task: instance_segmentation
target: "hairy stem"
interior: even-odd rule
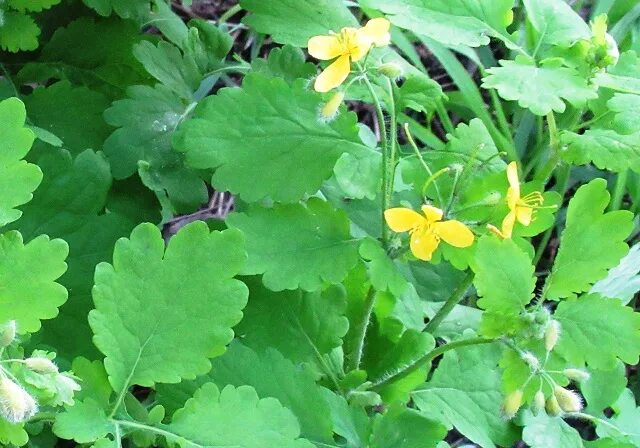
[[[376,294],[374,288],[371,286],[368,291],[364,302],[361,315],[356,323],[356,345],[354,349],[353,355],[350,360],[349,366],[349,370],[356,370],[360,367],[363,355],[367,331],[369,327],[375,303]]]
[[[428,323],[425,328],[425,332],[433,334],[442,322],[450,313],[454,308],[464,297],[474,279],[474,273],[470,270],[441,308],[437,312],[433,318]]]
[[[559,135],[554,113],[550,112],[546,117],[549,133],[549,141],[550,155],[547,161],[538,172],[535,177],[544,184],[546,184],[557,166],[560,159],[559,149],[560,149]]]

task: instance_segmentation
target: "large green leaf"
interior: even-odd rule
[[[113,265],[102,263],[97,266],[93,294],[96,307],[89,315],[90,324],[95,333],[94,343],[106,355],[105,366],[114,390],[121,391],[133,384],[150,386],[158,382],[179,382],[182,378],[192,379],[210,370],[209,358],[220,355],[233,337],[232,327],[241,319],[248,293],[245,285],[232,277],[238,273],[245,258],[240,233],[232,230],[211,233],[202,221],[186,226],[172,238],[166,250],[159,230],[151,224],[143,224],[134,229],[129,239],[120,239],[115,247]]]
[[[194,117],[179,128],[175,141],[176,149],[186,153],[187,163],[198,170],[216,168],[211,184],[217,189],[231,191],[250,203],[268,197],[281,202],[295,202],[319,189],[323,181],[329,178],[338,159],[344,152],[357,153],[372,151],[360,141],[355,114],[342,113],[329,123],[320,119],[318,115],[322,102],[320,95],[306,88],[306,83],[300,80],[291,86],[281,79],[254,74],[244,79],[242,88],[226,88],[200,102]]]
[[[568,147],[561,154],[562,158],[567,162],[577,165],[583,165],[591,162],[600,169],[618,172],[630,169],[640,173],[640,132],[625,135],[610,129],[590,129],[581,134],[569,132],[562,133],[561,142]]]
[[[18,219],[21,215],[20,211],[14,208],[30,201],[32,197],[32,193],[42,181],[42,173],[37,166],[22,160],[30,150],[35,138],[34,133],[29,129],[25,127],[26,111],[23,103],[15,97],[0,102],[0,134],[3,138],[0,142],[0,227]]]
[[[501,378],[498,363],[503,349],[497,344],[465,347],[447,352],[429,382],[412,394],[414,400],[419,409],[429,417],[438,419],[449,426],[453,426],[465,436],[484,448],[493,448],[497,445],[510,446],[517,436],[514,427],[502,417],[501,406],[502,401]]]
[[[487,75],[483,80],[482,87],[496,89],[499,95],[503,98],[510,101],[517,101],[520,106],[528,109],[536,115],[546,115],[552,111],[559,112],[564,112],[566,108],[565,100],[577,107],[583,106],[587,100],[597,98],[596,90],[575,70],[571,68],[547,65],[538,67],[523,59],[516,59],[515,61],[501,60],[500,66],[487,69]],[[533,84],[536,88],[532,89]]]
[[[560,303],[554,316],[562,324],[562,330],[556,351],[574,365],[582,365],[586,362],[591,366],[597,369],[609,369],[615,367],[616,357],[630,365],[637,364],[640,353],[640,313],[635,313],[633,309],[623,305],[620,301],[604,298],[598,295],[588,295]]]
[[[243,336],[243,340],[249,347],[262,351],[272,348],[277,350],[285,356],[295,362],[308,362],[328,353],[336,347],[340,346],[348,328],[348,319],[344,316],[346,305],[343,288],[333,287],[323,292],[305,293],[299,290],[276,293],[265,288],[257,281],[248,282],[250,286],[250,300],[245,312],[245,316],[235,332]]]
[[[249,386],[238,387],[228,386],[221,391],[213,384],[205,384],[186,404],[184,408],[176,412],[168,429],[177,435],[184,440],[183,446],[209,447],[218,446],[245,448],[314,448],[314,445],[304,439],[299,438],[300,428],[295,416],[274,398],[259,398],[255,390]]]
[[[377,9],[388,15],[391,22],[395,25],[429,37],[446,45],[464,45],[475,47],[486,45],[490,42],[490,37],[498,38],[513,46],[513,43],[506,28],[510,24],[512,17],[511,9],[515,6],[513,0],[363,0],[359,2],[364,6]]]
[[[563,1],[553,0],[522,0],[527,12],[527,18],[538,33],[536,46],[544,44],[569,46],[581,39],[591,39],[591,32],[589,27],[581,17],[571,8],[571,6]]]
[[[51,240],[45,235],[40,236],[25,244],[20,233],[16,231],[11,231],[0,235],[0,304],[0,322],[16,320],[19,333],[34,332],[40,329],[41,320],[54,318],[58,313],[58,307],[67,300],[67,290],[55,281],[67,270],[65,259],[68,253],[68,246],[64,241],[59,239]]]
[[[446,436],[447,432],[446,428],[441,424],[429,419],[422,415],[417,411],[400,406],[392,406],[384,415],[380,416],[374,421],[370,444],[370,448],[435,448],[442,439]]]
[[[605,213],[610,196],[607,190],[607,182],[603,179],[594,179],[590,183],[579,188],[570,202],[567,211],[566,227],[562,233],[560,247],[551,273],[547,280],[543,294],[552,299],[568,297],[573,294],[588,291],[593,283],[605,277],[608,269],[616,266],[629,249],[624,241],[633,229],[632,220],[633,216],[630,212],[622,210]]]
[[[251,14],[244,18],[243,22],[259,32],[271,35],[276,42],[283,44],[290,44],[300,47],[306,47],[308,39],[317,35],[327,35],[330,31],[339,32],[341,28],[348,26],[357,26],[357,21],[342,0],[271,0],[267,2],[260,0],[241,0],[239,4]]]
[[[348,219],[343,211],[333,209],[330,204],[313,197],[306,205],[300,204],[277,205],[270,209],[254,206],[244,213],[236,213],[229,216],[226,221],[230,227],[238,228],[244,233],[249,259],[243,270],[243,275],[263,274],[263,283],[270,289],[277,291],[300,288],[309,291],[319,290],[325,283],[334,284],[340,283],[345,277],[348,271],[356,264],[358,257],[357,241],[350,237]]]
[[[598,415],[607,408],[611,406],[616,402],[627,386],[626,367],[623,362],[617,361],[613,368],[605,369],[589,369],[590,377],[586,380],[580,383],[580,390],[586,400],[587,408],[587,412]]]
[[[523,430],[523,440],[532,448],[583,448],[582,439],[577,431],[566,423],[563,419],[556,417],[549,417],[543,411],[539,416],[528,415],[525,421],[525,426]]]
[[[8,0],[8,5],[17,10],[24,12],[24,11],[37,12],[48,9],[57,4],[62,0]]]

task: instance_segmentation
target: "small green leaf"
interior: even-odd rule
[[[593,293],[598,293],[604,297],[620,299],[625,305],[629,303],[640,289],[640,244],[636,244],[630,249],[628,254],[622,258],[617,266],[609,270],[607,277],[595,283],[589,292]]]
[[[300,49],[290,45],[286,45],[272,49],[266,59],[257,58],[252,61],[252,72],[266,76],[284,79],[291,84],[297,79],[301,78],[308,79],[315,75],[317,70],[314,64],[305,61],[305,53]]]
[[[83,0],[84,4],[93,9],[100,15],[105,16],[109,16],[114,13],[123,18],[140,19],[147,14],[150,8],[150,2],[145,0]]]
[[[59,4],[62,0],[8,0],[7,2],[9,6],[13,8],[22,12],[28,11],[29,12],[39,12],[50,8],[55,5]]]
[[[29,51],[37,49],[39,44],[38,37],[40,34],[40,29],[31,16],[19,12],[2,10],[3,20],[0,26],[0,48],[15,53],[19,51]]]
[[[446,428],[439,423],[429,419],[422,415],[417,411],[400,406],[393,406],[383,415],[376,418],[373,425],[373,431],[371,437],[371,448],[435,448],[441,440],[443,440],[447,433]]]
[[[580,39],[587,40],[591,39],[591,32],[589,27],[581,17],[572,9],[570,5],[562,1],[552,0],[522,0],[527,12],[527,18],[538,33],[536,45],[560,45],[568,47]],[[557,448],[561,448],[559,444]]]
[[[532,448],[582,448],[583,444],[582,439],[577,430],[568,425],[563,419],[556,417],[549,417],[543,411],[539,416],[528,415],[525,420],[525,426],[523,430],[523,440]]]
[[[232,327],[240,321],[247,298],[247,288],[243,283],[232,278],[239,270],[245,258],[242,247],[242,236],[235,230],[210,233],[204,222],[195,222],[184,227],[172,238],[166,249],[159,230],[151,224],[143,224],[134,229],[129,239],[120,239],[115,247],[113,265],[102,263],[97,266],[93,294],[96,307],[89,315],[89,322],[95,334],[94,343],[106,355],[105,366],[114,390],[121,391],[134,384],[151,386],[157,382],[179,382],[182,378],[192,379],[210,370],[209,358],[221,355],[233,337]]]
[[[300,288],[309,291],[319,290],[324,284],[336,284],[341,282],[349,271],[357,262],[357,241],[351,238],[348,219],[343,211],[333,209],[331,205],[317,198],[311,198],[306,206],[302,204],[277,205],[270,209],[256,206],[243,213],[232,214],[227,219],[228,225],[244,232],[249,259],[243,270],[245,275],[263,274],[263,283],[270,289],[277,291]]]
[[[538,67],[521,58],[514,61],[502,60],[499,67],[494,67],[487,70],[488,75],[483,80],[482,87],[496,89],[501,97],[510,101],[517,101],[520,106],[528,109],[536,115],[545,115],[553,111],[561,113],[566,110],[566,101],[577,107],[582,107],[588,100],[597,98],[596,92],[578,72],[570,68],[554,66],[544,66]],[[532,84],[538,87],[532,90]]]
[[[551,273],[545,286],[546,297],[552,299],[567,297],[577,293],[588,291],[593,283],[607,276],[607,270],[617,265],[622,257],[627,253],[628,247],[624,240],[630,233],[633,227],[632,221],[633,215],[627,211],[604,212],[610,197],[606,187],[608,183],[603,179],[595,179],[579,188],[569,203],[565,228],[561,236],[560,247]]]
[[[388,256],[386,252],[376,240],[368,238],[362,241],[359,250],[360,255],[366,262],[370,280],[374,288],[379,291],[388,291],[396,296],[400,296],[405,292],[408,287],[408,283],[393,260]]]
[[[61,438],[69,440],[74,440],[79,443],[89,443],[101,438],[113,431],[113,425],[109,420],[104,409],[98,403],[88,397],[85,401],[78,401],[72,406],[67,407],[66,411],[57,415],[55,421],[53,428],[54,433]]]
[[[562,143],[567,147],[561,154],[562,159],[572,164],[581,165],[592,163],[600,169],[618,172],[630,169],[640,173],[640,132],[624,135],[610,129],[590,129],[581,134],[570,132],[564,132],[561,137]]]
[[[580,383],[580,389],[587,403],[587,410],[593,414],[598,415],[607,408],[613,405],[618,399],[627,385],[626,368],[623,362],[617,361],[614,367],[606,370],[594,369],[589,370],[590,376],[587,380]]]
[[[22,424],[12,424],[7,421],[3,419],[0,419],[0,443],[7,445],[23,446],[27,444],[30,438],[28,433],[25,430]]]
[[[357,26],[357,21],[342,0],[271,0],[267,2],[260,0],[241,0],[240,5],[250,13],[242,22],[261,33],[270,34],[276,42],[283,44],[289,44],[301,47],[306,47],[308,39],[317,35],[327,35],[330,31],[339,32],[343,27],[352,26]]]

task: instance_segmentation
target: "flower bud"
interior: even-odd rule
[[[394,62],[390,62],[381,64],[377,68],[378,72],[387,77],[393,79],[395,79],[403,76],[404,72],[401,66]]]
[[[544,337],[544,341],[545,347],[548,352],[552,351],[558,341],[560,334],[561,327],[559,322],[556,320],[551,320],[548,325],[545,331]]]
[[[322,119],[328,121],[332,120],[336,116],[340,106],[345,98],[345,93],[340,91],[336,92],[333,95],[321,109],[320,114]]]
[[[545,408],[548,415],[553,416],[557,416],[561,414],[562,410],[555,395],[552,395],[546,402]]]
[[[521,356],[522,360],[528,365],[531,370],[536,371],[540,368],[540,363],[537,357],[531,353],[529,352],[524,352]]]
[[[583,407],[582,400],[580,396],[576,393],[570,390],[564,388],[560,386],[554,386],[554,395],[557,400],[559,404],[560,408],[566,412],[579,412]]]
[[[580,369],[570,368],[566,368],[568,369],[563,370],[563,374],[569,379],[573,381],[580,382],[588,380],[590,378],[590,374],[584,370]]]
[[[7,378],[0,378],[0,413],[5,419],[11,423],[18,423],[26,421],[34,415],[37,411],[37,404],[33,398],[18,384]]]
[[[4,348],[11,344],[14,340],[16,335],[16,324],[15,320],[12,320],[0,326],[0,348]]]
[[[49,359],[45,357],[33,357],[25,359],[25,363],[29,369],[39,373],[57,373],[58,369],[56,365]]]
[[[505,397],[503,404],[503,411],[506,418],[510,419],[514,417],[522,405],[523,394],[522,390],[519,389],[512,392]]]
[[[542,390],[538,390],[534,396],[533,405],[533,410],[535,415],[537,415],[545,410],[545,398],[544,394]]]

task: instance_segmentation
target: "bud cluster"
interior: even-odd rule
[[[34,398],[22,387],[11,379],[5,377],[0,379],[0,415],[11,423],[20,423],[25,421],[32,417],[37,411],[37,404]]]

